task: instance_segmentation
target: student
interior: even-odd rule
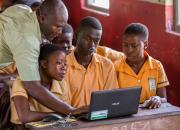
[[[61,48],[63,48],[67,50],[67,54],[71,53],[71,52],[74,48],[74,46],[72,45],[73,37],[73,33],[74,35],[73,30],[73,29],[71,25],[67,24],[65,24],[62,29],[62,33],[55,38],[53,39],[52,43],[59,46]]]
[[[68,13],[66,8],[62,1],[58,0],[45,0],[42,4],[38,10],[37,13],[32,10],[31,5],[25,4],[16,4],[8,8],[0,14],[0,56],[0,70],[15,62],[16,64],[18,73],[20,78],[23,83],[25,88],[29,95],[35,98],[38,102],[59,113],[63,112],[62,111],[62,107],[60,99],[55,98],[53,94],[48,90],[44,88],[40,81],[40,77],[39,70],[38,61],[40,45],[43,36],[50,41],[54,38],[61,33],[62,27],[67,21],[68,17]],[[30,0],[23,0],[23,2],[33,2]],[[69,107],[63,109],[71,110]],[[19,3],[22,0],[18,0]],[[33,0],[34,2],[38,0]]]
[[[160,107],[161,103],[166,102],[166,88],[169,84],[168,80],[161,62],[151,57],[145,50],[148,46],[148,39],[149,33],[148,28],[144,25],[140,23],[130,23],[126,28],[123,35],[122,45],[123,53],[126,55],[118,61],[115,65],[116,70],[118,75],[118,79],[119,87],[122,88],[130,87],[135,86],[142,86],[142,91],[140,100],[140,104],[145,102],[145,107],[150,108],[156,108]]]
[[[61,47],[62,48],[66,48],[67,52],[68,50],[68,55],[74,48],[73,44],[72,46],[73,36],[73,29],[71,25],[67,24],[64,27],[63,25],[62,33],[63,34],[61,34],[52,41],[52,43],[53,43]],[[123,56],[123,53],[104,46],[100,46],[98,45],[96,49],[96,53],[102,56],[107,58],[113,62],[113,63],[115,62]]]
[[[97,47],[100,41],[102,33],[102,28],[101,24],[99,20],[93,17],[88,16],[83,19],[78,26],[75,39],[77,44],[76,48],[67,56],[68,69],[67,70],[66,78],[65,78],[69,87],[70,93],[70,97],[71,105],[75,107],[80,107],[85,105],[89,105],[90,102],[91,92],[101,90],[118,88],[116,73],[113,65],[112,62],[105,58],[95,53]]]
[[[71,109],[68,113],[62,106],[62,112],[61,114],[71,113],[72,114],[78,114],[84,111],[86,109],[84,108],[76,109],[67,104],[69,102],[68,89],[65,81],[63,80],[66,72],[66,65],[67,67],[66,60],[66,54],[65,50],[61,49],[58,47],[54,45],[50,44],[46,44],[41,47],[39,59],[39,69],[41,80],[41,82],[45,88],[46,89],[52,92],[56,97],[57,98],[61,100],[61,104],[65,106],[65,105],[70,107]],[[11,122],[15,124],[24,124],[29,122],[41,120],[49,114],[51,113],[55,113],[54,111],[41,104],[31,96],[28,94],[21,80],[17,79],[14,83],[11,92]],[[43,95],[44,98],[47,95]]]

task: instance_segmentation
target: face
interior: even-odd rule
[[[60,51],[55,51],[57,52],[52,53],[46,61],[46,63],[43,67],[45,72],[46,72],[48,78],[49,77],[56,80],[60,81],[64,78],[66,71],[67,66],[66,59],[66,55],[65,53]]]
[[[131,35],[125,35],[123,36],[122,47],[123,51],[126,56],[128,61],[133,62],[138,61],[144,57],[144,49],[146,48],[147,44],[142,41],[139,36]]]
[[[77,49],[79,53],[86,56],[91,55],[94,53],[95,53],[97,47],[100,41],[102,34],[102,30],[98,30],[90,27],[85,27],[87,28],[84,28],[78,32],[77,37]]]
[[[68,14],[66,10],[62,11],[59,11],[55,12],[50,15],[42,16],[44,15],[39,16],[40,25],[42,33],[46,38],[47,39],[50,41],[51,41],[60,34],[61,34],[63,26],[67,23],[68,18]]]
[[[61,48],[64,48],[67,52],[68,55],[72,50],[73,46],[72,48],[73,33],[63,33],[56,38],[55,39],[53,43],[57,45]]]

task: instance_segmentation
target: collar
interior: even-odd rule
[[[63,81],[61,81],[53,80],[52,83],[51,87],[51,91],[52,93],[63,94],[62,89],[63,89],[62,86],[63,88],[62,84],[63,86]]]
[[[145,50],[144,53],[145,57],[147,57],[147,58],[143,66],[145,65],[146,69],[152,69],[157,68],[155,67],[157,66],[152,63],[156,60],[150,56]],[[126,69],[124,68],[130,65],[127,65],[126,60],[126,56],[124,55],[122,59],[118,62],[118,67],[119,65],[118,69],[119,67],[119,71],[123,71]]]
[[[145,62],[148,68],[153,69],[156,67],[152,65],[154,64],[153,63],[154,59],[150,56],[149,55],[145,50],[144,53],[145,57],[147,57],[147,58],[146,62]]]
[[[82,65],[78,63],[74,54],[76,47],[67,57],[68,64],[69,66],[73,66],[73,67],[81,69],[84,68]],[[89,68],[90,67],[92,67],[97,63],[101,62],[100,61],[98,58],[96,53],[94,53],[91,61],[88,67]]]
[[[31,7],[28,6],[24,4],[18,4],[14,5],[22,9],[29,11],[31,14],[33,12],[31,8]]]

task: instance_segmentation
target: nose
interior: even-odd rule
[[[132,53],[133,49],[131,45],[129,45],[127,49],[128,54],[129,53]]]
[[[67,63],[65,62],[63,63],[62,64],[62,68],[60,69],[65,70],[67,69]]]
[[[92,40],[91,39],[89,43],[91,44],[89,44],[91,48],[95,48],[95,42]]]
[[[56,31],[57,35],[63,34],[62,33],[62,29],[64,29],[62,27],[58,27]]]

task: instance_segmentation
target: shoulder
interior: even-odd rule
[[[104,72],[114,71],[113,70],[115,71],[114,66],[114,64],[108,59],[100,55],[96,54],[95,55],[97,62],[98,66],[102,69],[99,69],[103,71]]]
[[[149,59],[151,64],[153,68],[162,68],[163,67],[161,62],[158,60],[150,56],[149,55]]]
[[[107,58],[100,55],[96,53],[94,55],[96,59],[100,64],[109,65],[113,65],[113,63]]]

